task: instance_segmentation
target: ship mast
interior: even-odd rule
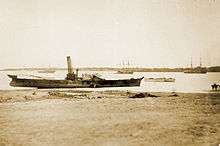
[[[193,68],[192,60],[192,56],[191,59],[191,68]]]
[[[201,55],[200,58],[200,67],[202,67]]]

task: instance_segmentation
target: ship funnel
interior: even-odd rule
[[[67,64],[68,70],[68,74],[72,74],[73,72],[73,70],[70,56],[67,56]]]

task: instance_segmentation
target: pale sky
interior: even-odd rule
[[[0,0],[0,68],[19,67],[46,67],[50,66],[61,67],[66,67],[66,56],[70,55],[72,58],[73,65],[78,67],[107,66],[113,67],[125,60],[130,60],[134,66],[147,67],[184,67],[189,63],[192,56],[194,65],[198,65],[200,55],[204,65],[220,65],[220,0]]]

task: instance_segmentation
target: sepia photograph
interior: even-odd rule
[[[0,0],[0,146],[220,146],[220,0]]]

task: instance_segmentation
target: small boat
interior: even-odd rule
[[[144,80],[147,82],[175,82],[175,78],[168,78],[162,77],[164,78],[145,78]]]
[[[27,87],[46,88],[87,88],[106,87],[123,87],[140,86],[141,80],[144,78],[135,78],[114,80],[112,79],[110,80],[104,79],[96,75],[92,75],[89,77],[83,78],[85,77],[78,77],[78,69],[76,69],[76,73],[73,72],[73,68],[72,68],[70,56],[68,56],[67,59],[68,69],[68,73],[65,79],[55,79],[35,78],[21,78],[16,75],[7,75],[13,80],[10,82],[10,86],[17,87]]]

